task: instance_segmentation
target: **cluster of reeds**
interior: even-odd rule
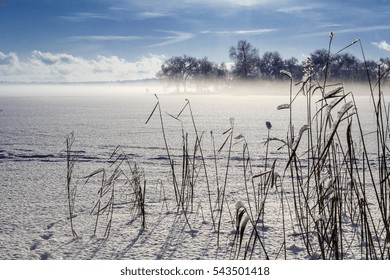
[[[159,99],[156,94],[157,102],[146,122],[148,123],[157,110],[171,173],[173,191],[175,195],[177,211],[186,217],[187,225],[191,228],[190,217],[193,213],[194,199],[202,200],[201,195],[206,192],[209,211],[209,218],[216,237],[216,258],[220,251],[220,247],[225,245],[220,242],[221,235],[226,229],[226,219],[236,231],[236,234],[232,242],[235,252],[231,251],[231,256],[237,257],[240,255],[241,247],[245,247],[244,256],[252,257],[255,253],[255,248],[260,244],[262,254],[269,260],[266,248],[263,243],[261,233],[258,228],[258,224],[264,224],[265,203],[270,190],[280,180],[275,170],[275,162],[268,168],[268,155],[265,159],[265,170],[255,175],[251,165],[252,161],[247,142],[242,134],[234,137],[234,119],[230,117],[230,127],[222,133],[222,139],[220,147],[216,149],[213,130],[210,134],[212,143],[212,154],[205,155],[203,149],[205,132],[199,133],[192,112],[190,101],[186,99],[186,103],[177,115],[166,113],[167,116],[181,123],[181,130],[182,148],[175,151],[180,150],[181,154],[173,156],[170,147],[164,125],[164,119]],[[237,207],[235,215],[230,208],[231,201],[228,201],[229,185],[231,181],[230,173],[231,163],[231,156],[233,152],[233,146],[237,146],[240,142],[244,144],[242,153],[244,181],[245,189],[241,190],[246,193],[248,207]],[[187,108],[194,135],[193,146],[189,145],[189,133],[186,129],[181,118]],[[245,246],[242,246],[245,229],[251,229],[250,236]],[[265,122],[268,130],[268,140],[270,137],[270,130],[272,126],[270,122]],[[227,157],[222,160],[226,163],[221,163],[218,159],[222,154]],[[224,167],[224,175],[220,179],[219,170]],[[175,162],[174,158],[180,158],[181,162]],[[206,162],[211,159],[213,164]],[[250,227],[246,227],[249,220]],[[196,195],[195,190],[199,190]]]
[[[307,101],[307,124],[303,125],[296,136],[294,132],[294,126],[292,122],[293,103],[292,92],[290,92],[290,103],[286,106],[281,105],[278,109],[290,109],[290,122],[286,140],[289,157],[283,174],[284,182],[292,190],[293,220],[294,234],[302,239],[308,256],[315,258],[330,259],[342,259],[348,254],[352,254],[352,246],[360,246],[360,259],[380,259],[389,258],[389,198],[389,172],[387,168],[389,116],[389,111],[385,104],[381,86],[381,75],[378,68],[378,74],[376,86],[372,86],[371,77],[368,76],[369,92],[374,106],[376,123],[374,142],[367,143],[367,135],[363,130],[357,106],[352,92],[345,92],[343,84],[329,84],[327,80],[327,64],[325,68],[325,82],[315,81],[309,59],[305,67],[305,75],[300,84],[298,94],[305,94]],[[328,61],[331,55],[330,48],[333,36],[330,37]],[[368,150],[368,146],[376,151],[376,157]],[[315,106],[317,110],[313,116],[311,109]],[[319,96],[314,105],[313,101],[314,96]],[[361,41],[356,39],[350,46]],[[377,87],[377,96],[373,89]],[[364,53],[361,47],[363,58]]]
[[[378,65],[378,75],[374,87],[367,71],[367,78],[372,102],[374,106],[376,122],[375,137],[375,148],[372,144],[372,134],[367,134],[363,128],[353,93],[345,91],[343,83],[331,83],[327,80],[329,64],[333,34],[330,38],[328,53],[328,61],[323,69],[325,81],[316,80],[310,58],[306,61],[302,80],[295,85],[298,89],[294,96],[294,80],[289,72],[282,71],[290,80],[290,98],[288,103],[278,106],[276,110],[289,110],[289,117],[286,138],[271,137],[270,133],[272,126],[270,121],[266,122],[267,134],[265,155],[262,157],[264,169],[257,172],[253,168],[248,145],[243,135],[234,136],[234,119],[230,119],[231,127],[224,133],[226,137],[218,152],[227,147],[224,182],[220,183],[218,177],[218,166],[213,132],[212,134],[216,179],[210,183],[208,170],[202,148],[202,134],[198,134],[189,100],[177,116],[169,115],[181,123],[180,117],[185,108],[189,109],[195,134],[195,142],[191,156],[189,156],[188,134],[182,126],[182,144],[181,184],[178,180],[176,164],[172,159],[164,128],[164,123],[159,100],[147,121],[148,122],[158,107],[161,126],[172,175],[177,207],[182,210],[188,223],[189,205],[193,205],[195,185],[201,169],[206,183],[211,220],[217,236],[217,252],[220,245],[220,236],[222,220],[227,202],[226,193],[229,182],[229,169],[232,146],[242,141],[243,178],[243,189],[247,198],[246,205],[238,204],[235,216],[227,209],[235,226],[235,235],[232,242],[231,257],[238,258],[240,254],[244,258],[287,258],[287,251],[295,242],[302,243],[308,258],[337,259],[350,258],[373,259],[382,259],[389,258],[390,238],[389,223],[390,207],[390,173],[387,168],[389,124],[389,108],[386,106],[381,88],[381,80],[384,74]],[[281,216],[279,228],[282,232],[282,241],[275,253],[266,247],[262,230],[267,220],[266,206],[269,202],[270,195],[278,197],[278,208]],[[269,158],[269,145],[272,141],[281,144],[279,150],[285,150],[287,157],[285,162],[276,162]],[[296,133],[293,115],[295,110],[306,110],[306,122]],[[306,99],[306,108],[294,108],[294,101],[302,95]],[[364,53],[360,40],[356,40],[340,51],[359,43],[364,59]],[[376,150],[376,157],[368,149],[368,145]],[[357,247],[360,251],[360,256],[356,255]]]
[[[104,229],[104,238],[108,238],[110,233],[113,220],[114,209],[117,207],[124,207],[128,206],[132,221],[140,217],[141,221],[141,227],[145,229],[146,223],[145,212],[145,204],[146,182],[144,172],[138,167],[136,163],[132,164],[121,147],[118,145],[108,160],[108,166],[96,170],[84,177],[84,186],[98,184],[97,199],[90,213],[96,217],[94,226],[93,235],[97,235],[100,228]],[[66,138],[67,152],[67,183],[66,181],[69,211],[72,234],[77,237],[73,221],[77,184],[73,184],[72,177],[74,166],[76,160],[72,148],[75,138],[73,132]]]
[[[209,208],[210,208],[210,215],[214,229],[216,226],[215,218],[214,216],[208,172],[202,148],[202,140],[204,133],[199,134],[195,122],[189,100],[186,100],[186,103],[179,113],[175,116],[171,114],[167,114],[175,120],[181,123],[181,134],[182,144],[180,157],[181,161],[180,163],[175,162],[171,154],[164,127],[164,121],[160,103],[156,94],[157,102],[146,122],[147,124],[158,108],[159,117],[166,151],[169,164],[171,170],[173,190],[174,191],[177,211],[181,213],[185,216],[187,224],[191,229],[191,225],[188,219],[188,214],[194,212],[194,198],[199,174],[203,172],[204,178],[207,188]],[[182,120],[180,119],[183,113],[188,108],[194,132],[193,133],[195,138],[194,142],[191,146],[189,136],[189,132],[185,130]]]
[[[120,206],[130,205],[130,211],[133,217],[140,216],[142,228],[145,228],[145,203],[146,181],[143,172],[138,168],[136,164],[132,166],[126,154],[119,145],[109,158],[110,166],[106,168],[97,169],[86,177],[85,185],[89,182],[92,177],[101,176],[100,185],[98,192],[98,198],[91,212],[91,214],[96,216],[94,231],[94,235],[96,234],[99,224],[99,219],[104,213],[106,216],[106,221],[103,227],[105,228],[104,237],[108,239],[111,228],[114,210],[116,205],[122,205]]]
[[[189,218],[194,212],[194,202],[197,198],[198,209],[204,207],[199,203],[203,200],[201,196],[206,192],[207,196],[207,205],[209,214],[207,216],[212,224],[212,228],[217,237],[217,253],[220,245],[220,234],[222,229],[223,215],[227,206],[231,218],[230,220],[233,225],[234,219],[230,209],[226,196],[226,192],[229,181],[229,171],[231,155],[234,137],[234,119],[230,118],[230,126],[222,135],[225,139],[217,151],[215,144],[214,135],[211,130],[210,133],[212,144],[212,153],[211,157],[213,164],[208,164],[206,158],[210,158],[209,154],[205,155],[203,149],[203,141],[205,134],[204,130],[199,134],[191,106],[190,101],[186,99],[183,107],[177,115],[168,114],[166,115],[181,124],[181,137],[182,141],[181,154],[174,156],[180,158],[180,162],[174,162],[164,127],[164,120],[158,96],[156,94],[157,102],[149,117],[146,122],[147,124],[158,109],[158,114],[172,177],[172,185],[175,196],[177,212],[184,216],[188,226],[191,229],[190,219]],[[225,174],[221,182],[218,169],[219,165],[217,157],[224,150],[227,156],[225,168]],[[181,119],[187,109],[190,120],[192,132],[187,131]],[[190,139],[191,135],[195,139]],[[214,164],[214,169],[210,167]],[[189,143],[193,141],[192,145]],[[202,215],[205,220],[203,212]]]

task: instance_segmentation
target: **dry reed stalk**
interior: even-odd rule
[[[75,139],[74,133],[72,132],[67,136],[66,141],[66,157],[67,167],[66,186],[68,206],[70,224],[71,230],[73,237],[78,237],[73,224],[74,212],[75,198],[76,200],[77,185],[73,184],[72,177],[75,164],[75,157],[73,152],[72,149]]]
[[[228,177],[231,153],[233,140],[234,124],[234,119],[230,117],[230,128],[222,134],[228,134],[223,144],[218,151],[220,152],[224,147],[228,140],[229,140],[229,144],[227,160],[225,177],[224,180],[224,184],[222,190],[221,206],[219,210],[219,215],[217,231],[217,254],[218,254],[220,238],[220,233],[222,218],[223,210],[225,199],[226,189],[228,182]]]

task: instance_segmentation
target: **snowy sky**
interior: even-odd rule
[[[260,55],[266,51],[278,51],[284,58],[295,57],[302,61],[305,56],[316,49],[327,48],[330,30],[334,33],[333,51],[337,51],[356,39],[361,38],[367,58],[376,60],[381,57],[388,57],[390,53],[390,2],[386,0],[330,0],[326,1],[312,0],[128,0],[0,0],[0,81],[93,81],[153,78],[164,60],[172,56],[185,54],[200,58],[205,57],[214,62],[229,62],[228,51],[231,46],[235,46],[238,40],[247,40],[259,49]],[[361,58],[359,46],[355,45],[347,51]]]

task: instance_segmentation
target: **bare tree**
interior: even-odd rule
[[[197,72],[199,63],[197,59],[193,57],[185,56],[176,56],[169,59],[162,65],[161,70],[157,73],[157,77],[167,80],[174,83],[176,87],[177,91],[180,91],[180,86],[183,86],[184,91],[187,92],[187,84],[188,80],[193,78]]]
[[[284,62],[281,56],[278,52],[265,52],[262,57],[259,64],[260,71],[263,78],[269,80],[281,79],[284,76],[281,74],[281,70],[285,69]]]
[[[252,46],[252,44],[244,40],[239,40],[236,47],[231,47],[229,51],[229,57],[233,60],[235,64],[232,70],[234,76],[240,79],[249,79],[257,77],[259,73],[258,64],[259,59],[258,49]]]

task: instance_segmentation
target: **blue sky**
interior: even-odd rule
[[[339,50],[357,38],[361,39],[366,54],[366,58],[376,60],[390,55],[390,2],[383,0],[360,1],[340,0],[321,1],[317,0],[189,0],[61,0],[0,0],[0,81],[85,81],[118,80],[153,78],[164,60],[172,56],[185,54],[200,58],[207,57],[210,61],[229,63],[228,50],[240,40],[247,40],[259,49],[260,55],[266,51],[277,51],[285,58],[295,57],[303,61],[305,56],[317,49],[327,48],[330,31],[334,32],[333,51]],[[358,46],[354,46],[347,51],[361,58]]]

